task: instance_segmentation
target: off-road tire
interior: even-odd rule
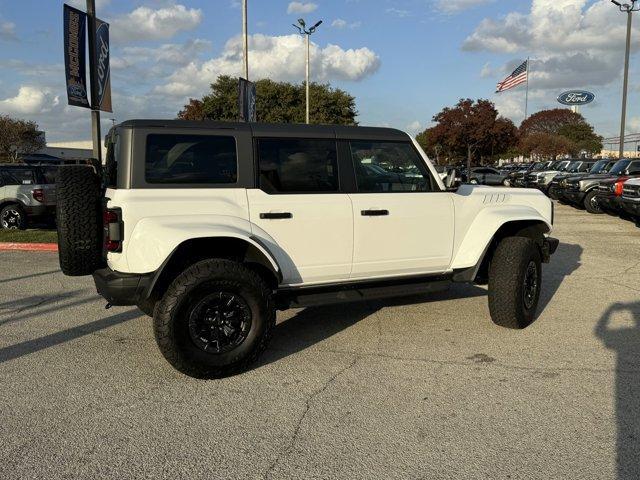
[[[603,214],[604,210],[598,205],[596,200],[597,190],[593,190],[588,192],[585,198],[583,203],[585,208],[589,213],[596,214]]]
[[[500,242],[495,251],[489,268],[489,294],[488,298],[491,317],[495,324],[509,329],[524,329],[534,321],[541,289],[541,256],[539,248],[532,239],[521,237],[507,237]],[[525,299],[525,278],[528,269],[531,264],[535,265],[537,287],[528,307]]]
[[[153,317],[154,309],[157,302],[152,298],[147,298],[149,299],[144,300],[137,304],[138,309],[140,310],[146,315],[150,317]]]
[[[60,167],[58,175],[57,192],[56,221],[57,225],[60,266],[64,274],[71,276],[79,276],[92,274],[96,270],[104,265],[102,254],[103,235],[102,228],[102,204],[100,180],[98,176],[90,166],[73,165]]]
[[[4,207],[0,212],[0,225],[2,229],[13,230],[22,230],[26,229],[27,225],[27,218],[26,213],[22,207],[18,204],[12,204]],[[5,215],[11,215],[14,220],[12,223],[5,226],[5,220],[4,222]]]
[[[155,308],[153,325],[156,341],[165,359],[177,370],[189,376],[204,379],[225,377],[244,370],[257,359],[265,350],[271,337],[275,324],[276,312],[271,290],[260,276],[240,263],[224,259],[209,259],[197,263],[189,267],[174,280]],[[198,347],[189,333],[188,319],[198,299],[217,291],[230,292],[242,298],[251,311],[251,325],[245,340],[230,351],[223,353],[210,353]]]
[[[549,198],[550,198],[554,200],[558,200],[558,188],[553,186],[549,188],[547,193]]]

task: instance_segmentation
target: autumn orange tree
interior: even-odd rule
[[[572,154],[574,155],[584,151],[591,153],[598,153],[602,148],[602,137],[596,134],[593,127],[587,122],[583,116],[568,109],[557,108],[559,109],[544,110],[537,112],[523,122],[520,128],[520,148],[521,152],[528,155],[532,153],[540,156],[554,158],[560,155]]]
[[[480,99],[476,101],[470,99],[461,99],[453,108],[446,107],[432,118],[436,125],[420,133],[416,138],[429,155],[434,155],[437,159],[442,154],[448,161],[466,159],[468,168],[475,162],[479,162],[484,158],[505,152],[517,144],[518,136],[517,129],[511,120],[501,117],[491,101]]]

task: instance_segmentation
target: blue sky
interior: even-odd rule
[[[462,97],[488,98],[496,102],[500,113],[520,124],[524,111],[524,88],[495,96],[495,84],[528,56],[533,57],[530,111],[557,106],[556,95],[570,88],[586,88],[596,93],[597,101],[581,111],[603,136],[616,135],[618,130],[625,18],[606,0],[318,0],[293,2],[286,0],[249,0],[249,15],[251,76],[301,82],[303,75],[304,49],[291,24],[299,17],[325,21],[314,36],[312,78],[343,88],[356,96],[361,125],[388,125],[415,133],[429,125],[433,115]],[[112,79],[114,114],[104,114],[105,128],[112,117],[118,120],[144,117],[173,118],[190,96],[200,97],[219,73],[239,73],[241,16],[238,0],[98,0],[98,15],[112,24]],[[62,0],[0,0],[0,113],[36,120],[47,132],[48,141],[89,139],[89,111],[66,105],[62,50]],[[629,132],[640,131],[639,83],[635,80],[640,67],[634,54],[632,64]],[[634,50],[640,46],[640,27],[635,23]]]

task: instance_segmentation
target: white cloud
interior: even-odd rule
[[[510,54],[515,57],[506,70],[514,66],[528,56],[532,55],[530,87],[536,89],[552,89],[602,86],[618,80],[622,68],[621,53],[624,49],[626,26],[623,16],[608,2],[593,2],[589,0],[533,0],[530,12],[526,14],[512,12],[500,19],[484,19],[465,41],[462,47],[468,51],[487,51]],[[634,35],[634,49],[640,46],[640,28],[636,25]]]
[[[293,1],[288,4],[287,10],[287,14],[306,14],[310,13],[314,11],[318,8],[317,4],[310,2],[303,2]]]
[[[435,5],[436,9],[443,13],[448,14],[456,14],[468,9],[491,3],[496,0],[436,0]]]
[[[178,32],[193,30],[202,22],[202,11],[198,9],[189,9],[180,4],[174,4],[163,8],[155,9],[144,6],[139,7],[127,14],[114,18],[111,23],[112,38],[115,44],[138,40],[157,40],[173,38]]]
[[[408,10],[393,8],[387,8],[385,12],[394,16],[402,18],[408,17],[412,14]]]
[[[121,55],[117,57],[117,63],[112,67],[116,69],[128,67],[140,62],[144,62],[150,59],[165,65],[181,66],[186,65],[193,61],[199,54],[211,48],[211,42],[203,39],[193,39],[180,44],[163,44],[157,47],[123,47]]]
[[[250,74],[252,79],[269,78],[274,80],[299,82],[303,80],[305,67],[304,40],[300,35],[272,36],[257,34],[249,37],[250,59]],[[240,75],[242,70],[242,42],[239,36],[231,39],[227,42],[222,53],[218,57],[202,62],[193,62],[171,75],[167,84],[156,87],[155,92],[181,97],[201,95],[207,90],[209,85],[221,74]],[[312,81],[346,80],[351,81],[359,81],[376,72],[380,64],[380,59],[373,51],[365,47],[357,49],[344,49],[336,45],[330,44],[323,48],[312,42],[311,47],[311,69]]]
[[[360,21],[352,22],[351,23],[346,21],[346,20],[340,18],[336,18],[331,24],[331,27],[339,29],[343,29],[348,28],[352,29],[357,28],[361,26],[361,22]]]
[[[59,103],[59,96],[52,96],[49,90],[41,89],[29,86],[21,86],[16,96],[5,99],[0,101],[0,112],[4,113],[23,114],[30,115],[44,112],[48,110]]]
[[[482,69],[480,73],[481,78],[487,78],[495,75],[494,71],[491,66],[492,65],[488,62],[484,64]]]
[[[15,24],[11,22],[3,21],[0,20],[0,40],[9,41],[17,39],[15,28]]]

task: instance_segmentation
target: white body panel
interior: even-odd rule
[[[352,279],[439,272],[448,270],[451,260],[454,232],[454,216],[452,194],[444,192],[430,193],[408,192],[410,193],[380,193],[351,195],[354,215],[354,239]],[[389,216],[364,216],[360,213],[364,210],[388,210]]]
[[[107,190],[106,197],[110,199],[108,203],[108,208],[121,207],[124,226],[124,239],[122,253],[108,253],[108,261],[110,268],[121,272],[144,273],[155,271],[179,244],[189,239],[213,236],[228,236],[251,237],[246,189],[180,189],[159,189]]]
[[[247,191],[250,208],[250,217],[253,232],[274,254],[283,268],[283,284],[307,284],[348,280],[351,269],[353,249],[353,216],[351,202],[347,194],[300,194],[270,195],[258,189],[251,189]],[[291,219],[260,219],[260,213],[286,213],[292,213]]]

